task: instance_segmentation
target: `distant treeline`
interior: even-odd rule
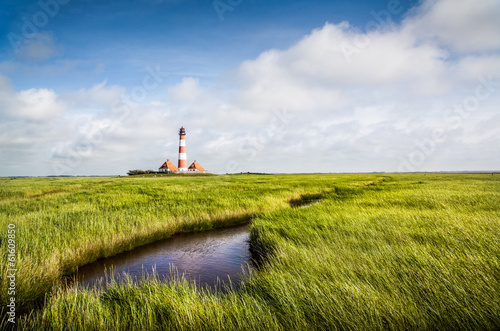
[[[135,170],[130,170],[126,173],[130,176],[135,175],[152,174],[156,173],[156,171],[152,170],[142,170],[139,169]]]

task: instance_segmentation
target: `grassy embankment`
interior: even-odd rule
[[[158,237],[168,235],[166,230],[151,230],[147,224],[169,223],[170,218],[147,210],[170,213],[174,228],[176,222],[186,222],[178,228],[186,231],[210,226],[212,220],[259,215],[252,224],[252,247],[263,257],[260,269],[254,270],[240,292],[223,294],[211,293],[181,280],[166,284],[151,280],[139,286],[120,285],[103,292],[93,292],[58,289],[48,298],[43,313],[27,325],[32,328],[79,329],[269,329],[273,330],[296,329],[498,329],[500,325],[500,181],[497,176],[473,174],[447,175],[404,175],[237,176],[196,179],[128,179],[121,182],[109,179],[98,179],[87,189],[88,179],[78,183],[59,182],[52,190],[62,189],[59,197],[37,194],[39,199],[9,188],[3,202],[7,205],[16,201],[23,207],[43,204],[28,217],[17,216],[18,229],[42,222],[29,237],[33,241],[44,233],[58,236],[49,248],[41,242],[37,247],[46,253],[32,252],[28,247],[19,253],[19,265],[29,261],[23,254],[39,259],[43,264],[54,255],[59,254],[59,268],[71,269],[89,249],[79,249],[86,240],[101,242],[98,252],[87,255],[93,257],[121,246],[111,238],[125,238],[134,227],[141,228],[139,238],[149,238],[148,231]],[[85,223],[88,218],[97,217],[78,231],[83,240],[71,233],[76,225],[61,222],[71,210],[71,200],[76,212],[89,212],[72,220]],[[286,203],[302,194],[305,199],[321,198],[321,202],[308,208],[289,208]],[[186,193],[186,198],[170,195],[172,201],[162,201],[170,207],[158,207],[154,202],[169,190]],[[69,260],[62,259],[70,244],[80,254]],[[3,208],[2,225],[16,219]],[[48,209],[51,217],[34,218]],[[53,210],[57,200],[65,212]],[[151,216],[147,223],[135,215]],[[20,248],[26,238],[20,229]],[[121,194],[135,201],[133,208]],[[24,273],[38,275],[34,269]],[[52,281],[65,272],[58,271]],[[61,204],[64,195],[69,204]],[[181,183],[191,183],[187,189]]]

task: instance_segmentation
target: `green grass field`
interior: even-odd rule
[[[350,174],[346,175],[258,175],[104,178],[54,178],[0,179],[1,305],[7,304],[7,232],[9,224],[16,225],[16,300],[19,309],[38,308],[37,313],[17,320],[19,328],[89,330],[95,329],[190,330],[453,330],[500,330],[500,174]],[[151,278],[140,285],[116,285],[104,291],[75,290],[62,286],[64,277],[86,263],[181,232],[206,230],[251,220],[251,248],[260,266],[250,271],[249,277],[240,290],[226,293],[214,293],[181,279],[166,284]],[[309,202],[316,202],[307,208],[293,208]]]

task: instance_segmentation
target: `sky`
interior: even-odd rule
[[[185,126],[188,165],[195,160],[213,173],[258,172],[275,173],[457,171],[500,171],[500,1],[496,0],[314,0],[109,0],[42,0],[38,1],[4,0],[0,5],[0,176],[97,175],[124,175],[131,169],[156,170],[168,159],[177,164],[179,127]]]

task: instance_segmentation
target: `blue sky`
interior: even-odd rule
[[[500,4],[494,0],[281,1],[245,0],[198,1],[184,0],[86,1],[69,0],[9,1],[0,4],[0,175],[123,174],[131,168],[156,169],[168,158],[176,160],[177,130],[183,124],[188,130],[188,162],[196,160],[215,173],[247,171],[278,172],[426,171],[435,170],[500,170],[499,129],[500,47],[497,35],[500,31]]]
[[[228,5],[232,10],[217,9],[211,1],[178,0],[170,1],[151,0],[125,1],[77,1],[73,0],[64,5],[58,5],[58,9],[49,1],[41,2],[57,14],[47,20],[47,24],[40,28],[36,27],[41,33],[49,33],[57,49],[53,57],[33,62],[32,58],[19,59],[13,52],[12,44],[6,36],[13,33],[23,38],[23,27],[27,25],[25,19],[32,23],[34,15],[44,9],[35,1],[7,1],[2,4],[2,38],[0,46],[3,61],[19,62],[30,70],[16,72],[11,79],[16,88],[42,88],[48,85],[59,90],[75,88],[73,84],[67,85],[68,75],[79,80],[78,88],[92,85],[105,79],[111,84],[121,84],[132,87],[147,65],[159,64],[172,75],[172,82],[180,81],[184,76],[198,76],[208,82],[218,79],[222,73],[236,67],[244,60],[256,57],[263,51],[273,48],[283,49],[290,46],[312,30],[323,26],[325,22],[338,23],[347,19],[352,25],[362,29],[365,23],[374,19],[369,12],[387,7],[387,1],[277,1],[251,0],[233,1],[241,4],[234,6]],[[406,0],[399,5],[401,13],[390,17],[398,22],[413,2]],[[49,65],[60,66],[72,62],[72,66],[64,71],[44,72]],[[41,70],[44,77],[33,77],[33,70]],[[224,17],[222,22],[219,13]]]

